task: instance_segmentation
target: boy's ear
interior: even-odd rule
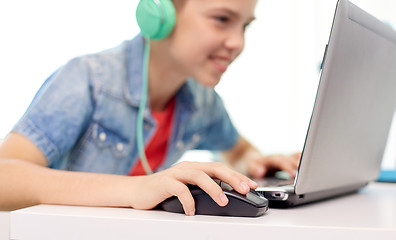
[[[176,17],[175,8],[171,0],[140,0],[136,10],[136,16],[137,22],[140,28],[142,35],[151,39],[162,39],[169,35],[173,29],[176,21]]]

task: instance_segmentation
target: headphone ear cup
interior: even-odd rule
[[[162,39],[169,35],[171,31],[172,31],[176,21],[176,17],[175,8],[171,0],[140,0],[136,10],[136,16],[137,22],[140,28],[142,35],[151,39]]]

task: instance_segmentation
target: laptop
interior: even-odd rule
[[[391,28],[347,0],[339,0],[337,4],[331,32],[322,63],[322,71],[312,114],[296,178],[291,185],[272,187],[259,186],[256,190],[264,195],[270,202],[270,206],[284,206],[289,207],[317,201],[355,192],[377,178],[379,174],[383,155],[396,104],[396,32]]]

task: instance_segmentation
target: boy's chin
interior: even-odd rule
[[[203,86],[209,88],[213,88],[217,86],[220,81],[221,77],[222,76],[217,77],[209,76],[203,76],[195,78],[194,79]]]
[[[209,81],[205,80],[207,81],[197,81],[203,86],[209,88],[215,88],[216,86],[219,82],[219,80],[217,81]]]

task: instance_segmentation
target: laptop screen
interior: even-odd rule
[[[379,173],[383,155],[396,104],[396,67],[396,33],[388,26],[346,0],[340,0],[338,3],[328,44],[313,112],[296,181],[295,190],[297,194],[301,194],[363,183],[376,179]]]

